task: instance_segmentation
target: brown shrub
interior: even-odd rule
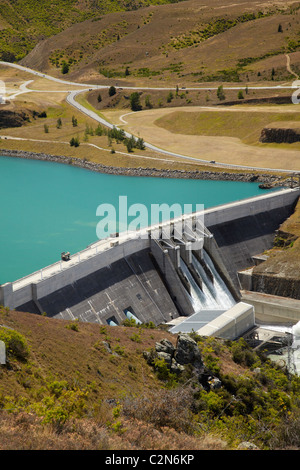
[[[197,429],[193,421],[192,415],[190,408],[193,401],[193,394],[191,388],[177,388],[169,390],[163,389],[151,394],[136,396],[127,396],[123,402],[123,413],[125,417],[142,421],[146,423],[150,423],[159,429],[166,427],[172,428],[175,430],[191,434]]]

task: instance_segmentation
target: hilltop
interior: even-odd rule
[[[133,10],[153,4],[163,4],[176,1],[176,0],[106,0],[54,0],[43,0],[43,2],[37,2],[34,0],[6,0],[0,4],[0,59],[11,61],[19,60],[31,51],[37,43],[62,31],[72,25],[84,21],[88,19],[97,20],[107,13],[118,11]]]
[[[186,358],[184,367],[175,373],[171,371],[162,357],[155,352],[170,344],[176,347],[178,337],[150,324],[139,327],[131,322],[126,326],[116,327],[62,320],[13,311],[2,307],[0,311],[0,339],[5,342],[7,349],[7,364],[0,366],[0,413],[1,450],[76,450],[139,449],[216,450],[243,448],[243,441],[250,441],[253,447],[261,449],[299,449],[299,406],[298,399],[300,381],[298,377],[289,377],[284,371],[253,351],[244,340],[233,342],[191,335],[196,361]],[[202,376],[195,366],[203,361]]]

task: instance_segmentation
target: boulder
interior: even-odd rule
[[[5,365],[6,363],[6,347],[5,343],[1,340],[0,341],[0,365]]]
[[[177,340],[176,351],[174,357],[177,363],[181,365],[189,364],[193,364],[195,366],[203,366],[203,362],[201,356],[198,346],[195,340],[192,339],[189,335],[185,334],[179,335]]]
[[[173,344],[168,339],[164,339],[159,342],[159,343],[157,342],[155,346],[156,351],[159,352],[163,352],[172,355],[174,354],[175,348]]]
[[[210,387],[210,389],[214,389],[213,390],[221,388],[222,384],[221,380],[220,379],[216,377],[212,377],[212,378],[208,380],[208,383]]]
[[[238,450],[259,450],[259,448],[254,444],[250,442],[246,441],[245,441],[241,443],[240,443],[238,447]]]
[[[173,358],[171,362],[171,367],[170,369],[172,373],[178,374],[182,373],[185,369],[186,368],[182,365],[178,364],[174,358]]]
[[[167,364],[170,367],[171,366],[172,358],[171,354],[169,354],[165,352],[158,352],[157,355],[159,359],[163,359]]]

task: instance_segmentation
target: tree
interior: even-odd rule
[[[138,92],[135,92],[130,95],[130,102],[131,108],[133,111],[137,111],[141,109],[140,98],[140,96]]]
[[[167,97],[167,103],[170,103],[172,100],[174,96],[173,95],[172,91],[170,91]]]
[[[129,138],[126,142],[127,151],[130,152],[134,151],[133,150],[133,146],[131,138],[130,140]]]
[[[109,89],[109,95],[110,97],[115,95],[116,93],[116,88],[113,86],[112,85]]]
[[[136,143],[136,147],[141,150],[144,150],[145,148],[144,140],[142,138],[138,138],[137,142]]]
[[[150,96],[148,94],[145,98],[145,106],[150,109],[153,107],[153,106],[150,100]]]
[[[217,96],[219,100],[225,100],[225,94],[223,88],[223,87],[224,86],[220,85],[217,90]]]
[[[238,95],[238,99],[244,99],[243,93],[242,90],[239,90]]]
[[[283,31],[282,26],[280,23],[278,26],[278,32],[282,33]]]
[[[72,123],[73,127],[77,127],[78,123],[77,124],[77,120],[74,115],[73,117],[72,115]]]
[[[70,146],[73,146],[78,147],[80,144],[78,137],[74,138],[73,136],[70,141]]]
[[[56,126],[59,130],[62,126],[62,122],[61,118],[58,118],[57,122],[57,126]]]
[[[102,100],[102,98],[100,93],[99,92],[97,99],[99,104]]]
[[[271,75],[271,79],[274,80],[275,70],[276,69],[272,68]]]
[[[63,61],[61,70],[62,74],[67,74],[69,71],[69,64],[64,61]]]

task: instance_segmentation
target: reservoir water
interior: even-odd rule
[[[6,157],[0,157],[0,196],[1,200],[0,213],[0,284],[13,281],[58,261],[62,251],[78,252],[97,240],[96,229],[99,219],[95,213],[99,204],[108,203],[118,208],[120,196],[127,196],[128,207],[136,203],[145,205],[150,212],[150,204],[181,204],[192,204],[195,209],[197,204],[204,204],[205,208],[266,193],[254,183],[233,182],[122,176],[102,174],[62,164]]]

